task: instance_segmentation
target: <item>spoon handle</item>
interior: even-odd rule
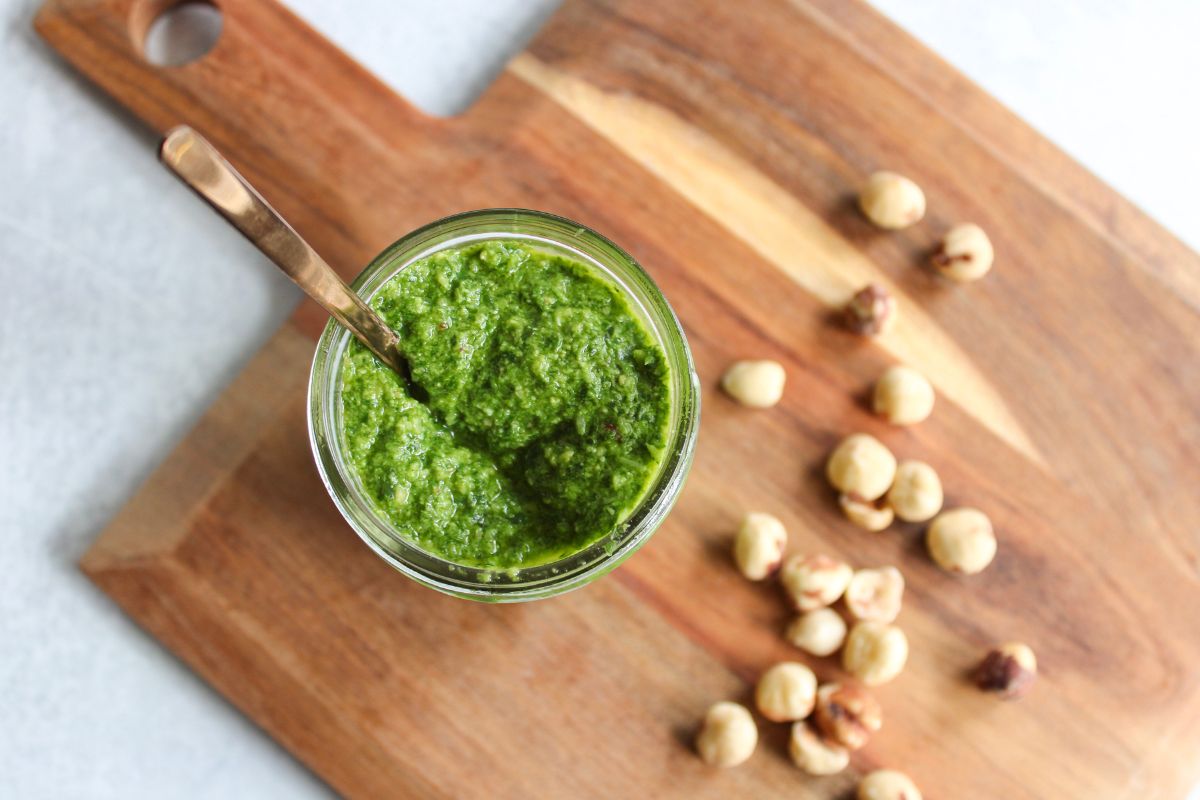
[[[348,329],[384,363],[407,379],[409,375],[408,365],[398,348],[398,336],[336,273],[313,249],[220,154],[212,145],[188,126],[178,126],[168,132],[160,147],[160,158],[163,163],[233,225],[313,299],[341,324]]]

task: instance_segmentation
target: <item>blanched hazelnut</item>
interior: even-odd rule
[[[719,767],[731,767],[743,763],[752,755],[757,743],[758,735],[755,723],[749,711],[739,704],[725,701],[716,703],[708,711],[696,740],[696,747],[699,754],[706,763]]]
[[[990,520],[983,512],[972,508],[959,508],[943,512],[935,518],[929,527],[926,536],[927,549],[935,563],[946,571],[967,574],[977,574],[989,565],[996,554],[997,543]]]
[[[870,176],[859,197],[859,206],[866,217],[877,226],[886,229],[902,229],[915,223],[923,217],[926,209],[926,200],[923,192],[917,184],[908,178],[890,171],[877,171]]]
[[[723,375],[721,383],[725,391],[738,402],[748,407],[763,408],[774,406],[782,397],[786,376],[783,366],[778,362],[771,360],[737,361]]]
[[[868,774],[860,781],[857,791],[857,800],[922,800],[922,795],[915,783],[908,776],[901,772],[893,770],[877,770]]]
[[[839,505],[845,517],[855,525],[868,531],[877,532],[884,530],[891,525],[895,517],[894,510],[884,502],[882,498],[872,501],[867,501],[855,494],[841,493],[839,497]]]
[[[881,416],[893,425],[904,426],[916,424],[928,418],[932,412],[935,400],[934,390],[928,379],[918,371],[907,366],[895,365],[886,370],[876,383],[873,395],[873,406],[875,413]]]
[[[734,545],[734,559],[740,572],[748,579],[757,581],[766,578],[780,567],[787,537],[783,524],[772,515],[759,512],[750,512],[743,520],[736,535]]]
[[[970,223],[963,223],[952,228],[946,233],[937,249],[931,257],[932,264],[941,274],[956,281],[965,282],[973,281],[982,277],[991,269],[994,259],[994,248],[989,238],[980,226]]]
[[[851,566],[826,555],[796,555],[784,562],[780,578],[783,586],[798,611],[807,611],[831,605],[841,597],[853,574]]]
[[[755,702],[760,712],[766,719],[776,722],[796,721],[807,717],[813,709],[817,684],[815,675],[806,665],[795,662],[781,662],[767,670],[761,677],[756,687]]]
[[[823,657],[831,655],[841,647],[846,637],[847,627],[840,614],[830,608],[820,608],[800,614],[789,626],[784,636],[791,644],[815,656]]]
[[[893,484],[886,496],[886,502],[900,519],[909,522],[922,522],[932,518],[941,510],[944,498],[942,485],[936,471],[929,465],[923,462],[914,460],[905,460],[898,464]]]
[[[849,750],[822,737],[805,722],[795,722],[792,727],[789,743],[789,754],[794,764],[809,775],[820,776],[832,775],[842,771],[848,766],[850,758]]]
[[[843,320],[848,329],[857,334],[873,336],[881,334],[891,327],[896,317],[896,308],[894,299],[882,286],[872,283],[861,289],[852,296],[843,310]]]
[[[895,476],[897,463],[892,453],[876,438],[867,434],[857,433],[844,438],[832,452],[826,466],[826,475],[832,486],[844,494],[852,494],[866,501],[873,501],[884,495],[892,485]]]
[[[833,683],[823,685],[818,688],[814,714],[814,720],[819,731],[832,742],[851,750],[861,749],[873,733],[877,732],[882,726],[882,710],[877,700],[866,690],[852,684]]]
[[[851,628],[842,653],[843,667],[848,673],[869,686],[876,686],[889,682],[901,673],[906,663],[909,650],[907,638],[901,629],[893,625],[879,622],[859,621]]]
[[[889,623],[895,620],[900,610],[905,586],[904,578],[898,569],[892,566],[875,569],[864,569],[856,571],[848,586],[843,598],[847,608],[854,617],[860,620]]]
[[[982,690],[996,692],[1006,699],[1015,699],[1025,694],[1032,686],[1037,676],[1037,661],[1033,651],[1027,645],[1017,642],[1010,642],[992,649],[978,666],[975,673],[976,684]]]

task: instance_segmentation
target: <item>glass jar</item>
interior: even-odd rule
[[[382,286],[405,267],[436,252],[486,240],[521,240],[533,247],[563,255],[587,265],[619,291],[660,346],[668,365],[670,408],[665,455],[641,502],[616,529],[582,550],[556,561],[528,567],[505,569],[476,567],[454,563],[424,550],[405,538],[365,495],[345,455],[341,433],[340,370],[352,334],[331,319],[318,342],[310,377],[308,397],[310,441],[322,480],[343,517],[371,549],[399,571],[428,587],[459,597],[492,602],[515,602],[549,597],[577,588],[612,570],[648,540],[675,504],[691,465],[699,423],[700,392],[691,354],[678,319],[653,281],[631,256],[596,232],[564,218],[540,212],[515,209],[493,209],[465,213],[439,220],[408,234],[376,257],[351,285],[368,302]]]

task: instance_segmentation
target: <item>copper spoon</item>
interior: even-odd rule
[[[168,131],[160,147],[160,161],[232,224],[310,297],[320,304],[338,322],[353,333],[381,361],[411,383],[409,364],[399,349],[397,335],[336,273],[314,250],[219,153],[212,145],[188,126],[178,126]]]

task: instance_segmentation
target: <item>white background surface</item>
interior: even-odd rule
[[[0,798],[243,798],[328,796],[328,790],[140,631],[77,573],[74,563],[98,531],[291,310],[299,294],[236,235],[155,164],[152,139],[55,59],[30,30],[34,2],[0,0],[0,563]],[[1191,39],[1200,28],[1200,3],[1193,0],[974,0],[882,0],[882,8],[1187,241],[1200,247],[1200,219],[1194,186],[1200,183],[1200,109],[1195,88],[1200,52]],[[352,3],[293,0],[294,8],[419,105],[438,114],[462,109],[557,4],[554,0],[362,0]]]

